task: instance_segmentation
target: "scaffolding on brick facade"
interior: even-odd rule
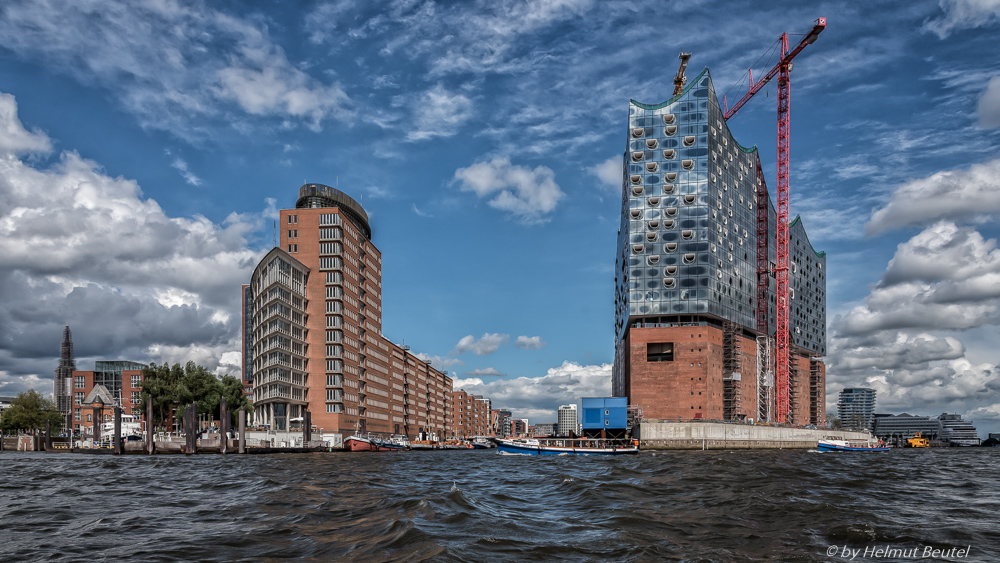
[[[761,422],[771,422],[774,402],[774,375],[771,356],[772,340],[767,336],[758,336],[756,340],[757,346],[757,420]]]
[[[802,421],[798,419],[797,414],[802,402],[801,384],[805,376],[802,371],[797,362],[790,360],[788,368],[788,409],[786,415],[786,419],[779,422],[802,424]]]
[[[726,320],[723,325],[723,380],[724,420],[731,421],[746,418],[741,408],[742,364],[741,334],[742,330],[736,322]]]
[[[821,368],[822,362],[817,358],[810,358],[810,405],[809,424],[820,426],[825,423],[825,374]]]

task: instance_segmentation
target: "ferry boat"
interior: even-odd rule
[[[366,434],[356,434],[349,437],[345,442],[345,446],[352,452],[361,451],[372,451],[376,452],[385,451],[403,451],[411,449],[409,443],[404,437],[393,436],[388,439],[378,435]]]
[[[579,438],[581,439],[559,438],[515,438],[511,439],[498,439],[498,454],[545,455],[622,455],[637,454],[639,450],[637,443],[628,441]]]
[[[144,423],[135,416],[122,414],[121,417],[121,437],[126,438],[130,436],[134,436],[142,438],[143,434],[143,429]],[[110,443],[115,429],[113,420],[101,424],[101,438],[103,442]]]
[[[831,451],[844,451],[848,452],[855,451],[887,451],[891,448],[880,440],[876,442],[871,440],[849,440],[833,437],[829,437],[825,439],[818,440],[818,449],[820,452]]]

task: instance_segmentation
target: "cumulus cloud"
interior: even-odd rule
[[[885,206],[873,212],[871,218],[865,227],[867,235],[876,235],[888,230],[913,225],[927,225],[942,219],[953,220],[976,220],[1000,211],[1000,157],[987,162],[973,165],[969,169],[938,172],[928,177],[909,182],[896,189]]]
[[[456,170],[454,177],[460,182],[462,191],[473,192],[480,198],[490,198],[489,205],[514,217],[526,224],[545,223],[548,219],[547,214],[553,211],[559,202],[565,195],[554,180],[554,171],[544,166],[539,166],[533,169],[512,164],[508,158],[497,157],[489,162],[480,162],[468,167]]]
[[[19,158],[16,153],[43,148],[51,142],[38,132],[24,136],[13,97],[0,94],[0,116],[5,116],[0,136],[0,240],[0,354],[0,369],[10,374],[3,392],[24,390],[38,377],[39,359],[51,364],[39,376],[49,379],[65,322],[74,329],[74,344],[79,358],[151,360],[194,359],[212,369],[220,367],[225,352],[238,353],[239,309],[238,285],[247,280],[259,254],[247,247],[246,235],[263,224],[259,216],[230,215],[221,226],[199,216],[189,218],[168,216],[153,199],[145,198],[137,182],[104,174],[98,164],[67,150],[49,168],[40,168]]]
[[[427,353],[417,353],[416,356],[423,361],[429,362],[434,366],[438,368],[447,368],[459,365],[464,365],[463,361],[459,359],[426,354]]]
[[[925,22],[925,29],[933,32],[943,39],[947,37],[954,31],[964,29],[975,28],[989,25],[1000,19],[1000,1],[996,0],[938,0],[944,13],[942,17]]]
[[[993,239],[986,240],[973,228],[960,228],[949,222],[941,222],[925,230],[899,246],[882,279],[866,297],[865,304],[854,307],[847,314],[834,319],[831,327],[841,335],[858,335],[887,330],[916,329],[967,329],[1000,322],[1000,254]]]
[[[563,404],[577,403],[581,397],[600,397],[610,395],[611,387],[610,379],[612,366],[608,364],[594,365],[580,365],[566,360],[562,365],[548,369],[544,375],[533,377],[519,377],[515,379],[503,379],[485,383],[480,378],[456,379],[454,383],[455,388],[462,388],[472,394],[479,394],[491,399],[494,408],[510,408],[514,416],[520,418],[529,418],[533,423],[542,422],[555,422],[558,407]]]
[[[457,133],[460,126],[472,116],[472,100],[460,93],[451,93],[439,83],[435,87],[425,92],[413,102],[414,123],[415,127],[407,133],[407,140],[414,141],[451,136]]]
[[[106,2],[61,2],[49,0],[13,0],[4,3],[0,25],[0,45],[22,58],[43,61],[50,69],[69,74],[84,83],[107,87],[144,126],[169,131],[187,139],[205,135],[206,120],[217,119],[216,125],[227,124],[231,107],[249,115],[266,115],[304,123],[315,130],[325,118],[347,119],[351,116],[350,99],[338,84],[323,83],[300,70],[270,38],[264,25],[211,9],[203,3],[110,1]]]
[[[43,132],[36,130],[30,132],[26,130],[17,115],[17,105],[14,96],[6,93],[0,93],[0,153],[12,156],[35,153],[47,153],[51,151],[51,143],[48,137]]]
[[[477,368],[471,371],[463,373],[466,376],[476,377],[491,376],[504,376],[505,374],[496,369],[491,367],[485,368]]]
[[[993,128],[1000,127],[1000,75],[991,79],[979,99],[977,108],[980,125],[986,128]]]
[[[589,172],[598,178],[601,182],[602,187],[607,188],[607,191],[614,193],[620,192],[622,188],[623,168],[621,156],[614,156],[588,169]]]
[[[468,335],[462,338],[456,345],[450,354],[457,355],[472,351],[475,355],[488,355],[494,353],[502,346],[507,344],[510,338],[508,334],[490,333],[485,333],[479,340],[475,339],[472,335]]]
[[[540,349],[546,345],[546,342],[542,340],[540,336],[518,336],[514,343],[515,347],[528,350],[536,350]]]

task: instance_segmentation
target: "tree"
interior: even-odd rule
[[[250,403],[243,395],[243,386],[241,380],[227,375],[221,379],[203,367],[189,360],[183,368],[178,363],[172,366],[151,364],[143,369],[142,398],[144,404],[148,396],[153,398],[153,424],[162,425],[173,414],[174,410],[188,404],[195,403],[198,414],[204,414],[218,419],[222,396],[226,398],[228,410],[232,413],[241,407],[250,408]]]
[[[227,408],[230,414],[230,419],[231,427],[235,428],[237,422],[236,413],[241,408],[252,413],[252,402],[244,395],[244,386],[242,380],[232,376],[223,376],[222,381],[223,396],[226,400]]]
[[[11,406],[3,412],[0,421],[0,428],[4,432],[13,432],[21,430],[33,431],[43,429],[46,422],[49,422],[51,431],[59,431],[65,423],[65,416],[57,410],[53,402],[32,389],[21,393],[11,402]]]

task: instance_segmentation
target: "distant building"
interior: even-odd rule
[[[578,432],[578,417],[577,404],[561,405],[558,410],[558,423],[557,434],[561,436],[567,436]]]
[[[67,323],[64,329],[62,342],[60,348],[60,361],[55,373],[53,393],[53,397],[56,407],[63,415],[68,416],[72,410],[72,394],[71,381],[73,373],[76,369],[72,339],[72,334]]]
[[[511,436],[526,436],[528,433],[528,426],[527,419],[510,419],[511,429]]]
[[[954,445],[963,446],[979,446],[981,442],[978,432],[971,421],[964,421],[960,415],[956,414],[943,413],[937,418],[941,421],[942,429],[941,439]]]
[[[538,423],[534,425],[534,436],[553,436],[557,434],[558,423]]]
[[[15,397],[7,396],[0,396],[0,415],[5,410],[10,407]]]
[[[845,388],[840,392],[838,403],[838,415],[844,427],[864,428],[871,429],[876,402],[876,390],[871,388]]]
[[[930,439],[939,439],[942,433],[941,421],[936,418],[912,415],[904,413],[899,415],[875,414],[873,420],[873,434],[880,438],[888,440],[902,440],[913,436],[916,432],[920,432],[922,437]]]
[[[511,437],[511,420],[512,414],[510,410],[504,409],[491,410],[492,432],[495,437]]]
[[[94,371],[72,371],[73,426],[74,432],[92,433],[91,428],[97,423],[109,421],[113,413],[113,404],[119,404],[123,410],[123,414],[136,416],[139,420],[144,420],[144,410],[140,404],[141,388],[143,377],[142,370],[147,364],[129,361],[96,361]],[[94,420],[93,401],[99,399],[104,408],[98,416],[104,420]]]
[[[471,395],[462,390],[452,392],[452,410],[450,414],[448,427],[450,432],[448,437],[465,439],[477,436],[487,436],[491,434],[490,428],[491,422],[488,398],[484,401],[481,396]]]

